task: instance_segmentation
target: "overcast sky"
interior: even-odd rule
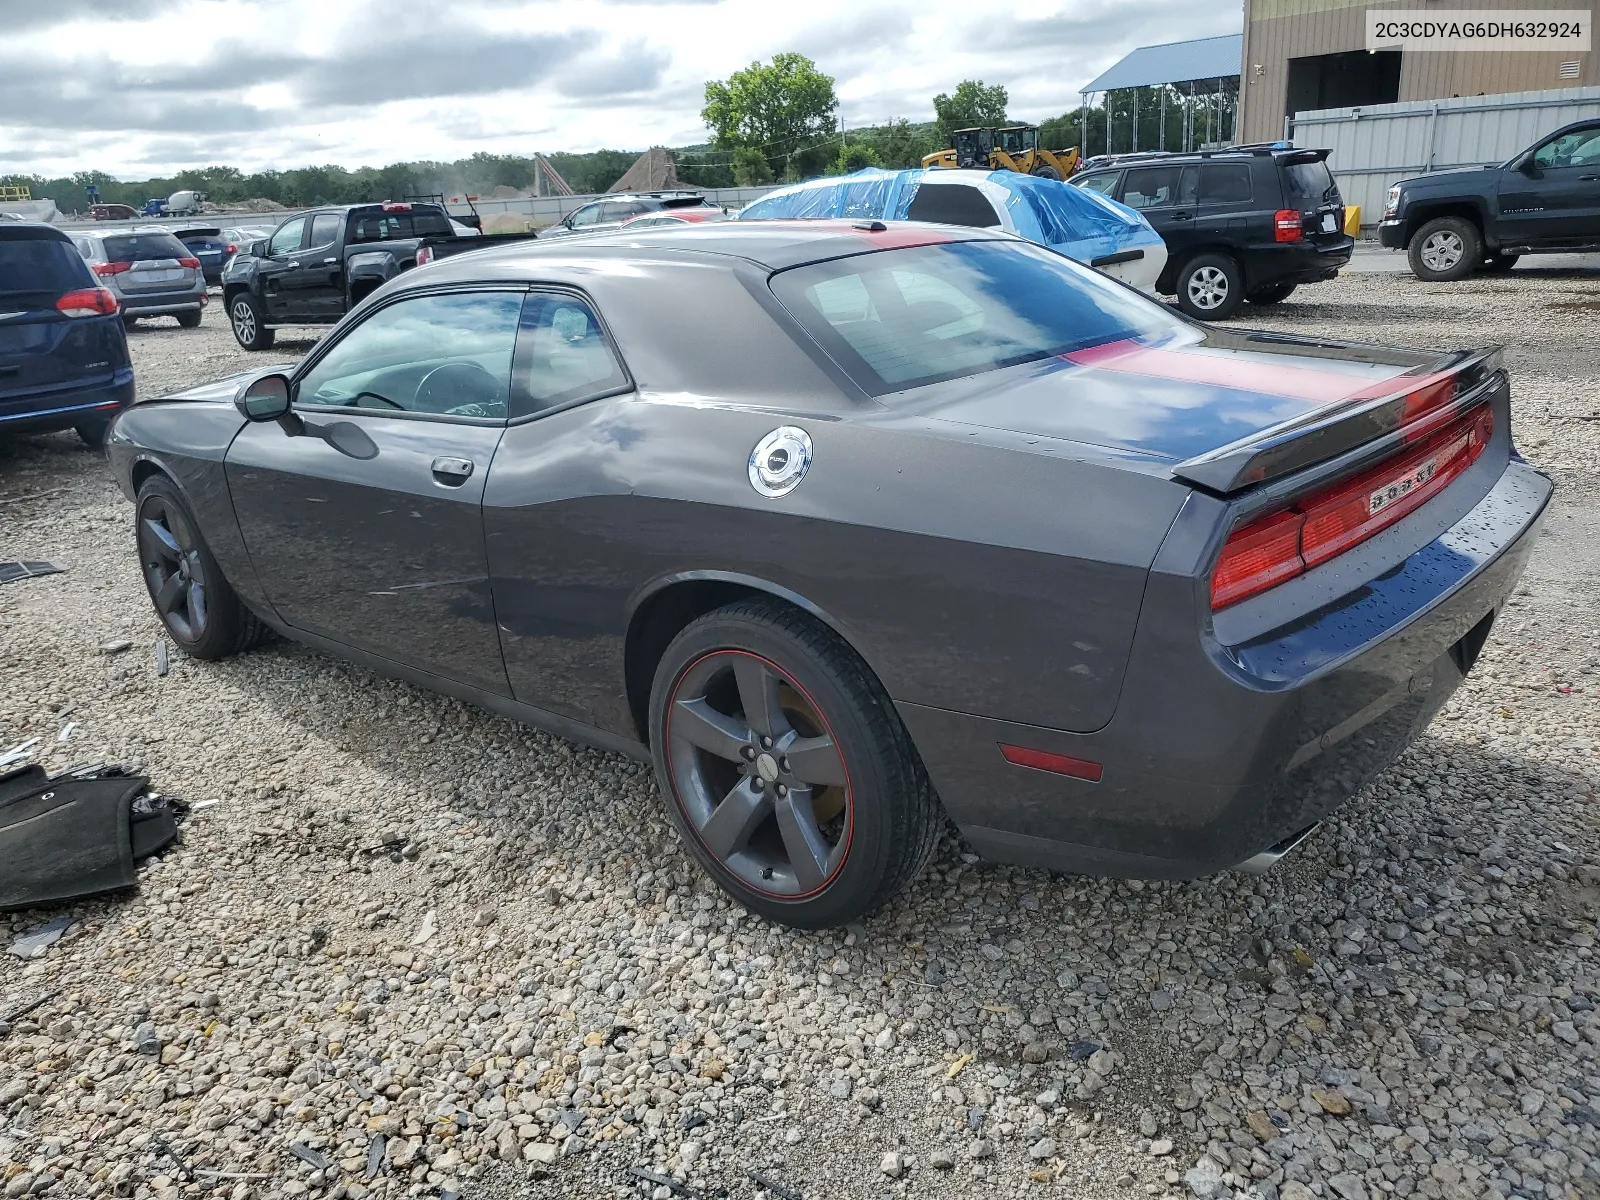
[[[762,0],[185,0],[0,0],[0,171],[57,175],[91,167],[133,179],[221,161],[249,170],[331,163],[355,166],[414,159],[454,160],[481,150],[503,154],[693,144],[707,138],[699,117],[705,81],[785,50],[803,51],[836,79],[845,125],[932,118],[930,96],[972,76],[1009,88],[1012,116],[1038,121],[1074,106],[1079,87],[1134,46],[1239,31],[1239,0],[1017,0],[1000,13],[972,0],[814,0],[792,5]]]

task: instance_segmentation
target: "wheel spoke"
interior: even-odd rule
[[[756,791],[751,778],[745,777],[728,793],[700,828],[700,834],[707,848],[724,861],[747,846],[752,835],[771,812],[771,795],[768,789]]]
[[[695,746],[725,760],[736,762],[743,762],[742,751],[753,739],[750,729],[741,721],[712,709],[704,698],[675,702],[672,731]]]
[[[155,605],[161,613],[171,613],[183,595],[185,587],[185,580],[175,571],[162,584],[155,596]]]
[[[820,736],[809,738],[797,738],[781,750],[788,763],[790,773],[801,782],[817,786],[832,785],[844,786],[847,782],[843,762],[837,747],[830,737]]]
[[[191,580],[187,595],[187,606],[191,635],[197,638],[203,633],[206,622],[206,597],[203,585],[197,581]]]
[[[780,707],[778,692],[779,679],[757,659],[741,655],[734,663],[734,671],[739,697],[744,710],[745,719],[757,733],[767,737],[776,738],[789,729],[789,724]]]
[[[173,534],[155,519],[146,517],[143,522],[143,528],[152,540],[152,548],[166,558],[175,561],[181,557],[182,550]]]
[[[811,789],[795,789],[775,803],[775,814],[780,834],[801,891],[809,891],[819,887],[827,876],[831,850],[817,827],[811,805]]]

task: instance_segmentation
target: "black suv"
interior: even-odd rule
[[[134,379],[118,298],[101,284],[65,233],[43,224],[0,222],[0,435],[74,429],[86,444],[100,447],[111,419],[134,399]]]
[[[579,208],[555,225],[541,231],[540,238],[552,238],[576,234],[586,234],[614,228],[637,216],[667,210],[679,210],[687,208],[710,208],[721,212],[720,208],[697,192],[674,190],[642,193],[621,193],[604,197]]]
[[[1186,154],[1157,153],[1093,160],[1069,182],[1094,190],[1140,212],[1165,242],[1169,257],[1156,285],[1158,292],[1175,296],[1182,311],[1201,320],[1221,320],[1235,315],[1245,299],[1262,306],[1283,301],[1300,285],[1334,278],[1353,253],[1354,239],[1345,234],[1343,201],[1325,161],[1329,152],[1274,144]]]

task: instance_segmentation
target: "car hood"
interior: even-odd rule
[[[232,403],[241,385],[267,374],[291,372],[297,364],[293,363],[279,363],[256,368],[177,392],[162,394],[151,398],[151,402],[193,402]]]
[[[1443,169],[1399,180],[1395,186],[1405,187],[1428,184],[1436,181],[1448,184],[1458,177],[1463,175],[1497,171],[1503,168],[1498,164]]]
[[[1425,376],[1442,358],[1438,353],[1210,329],[1154,343],[1124,341],[919,390],[917,401],[906,406],[927,419],[1101,447],[1167,463],[1187,460],[1347,401],[1405,391],[1408,376]]]

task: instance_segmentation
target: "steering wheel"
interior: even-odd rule
[[[501,385],[494,375],[475,362],[462,361],[446,363],[430,371],[419,383],[416,395],[416,407],[419,411],[460,415],[503,415],[503,397]]]

